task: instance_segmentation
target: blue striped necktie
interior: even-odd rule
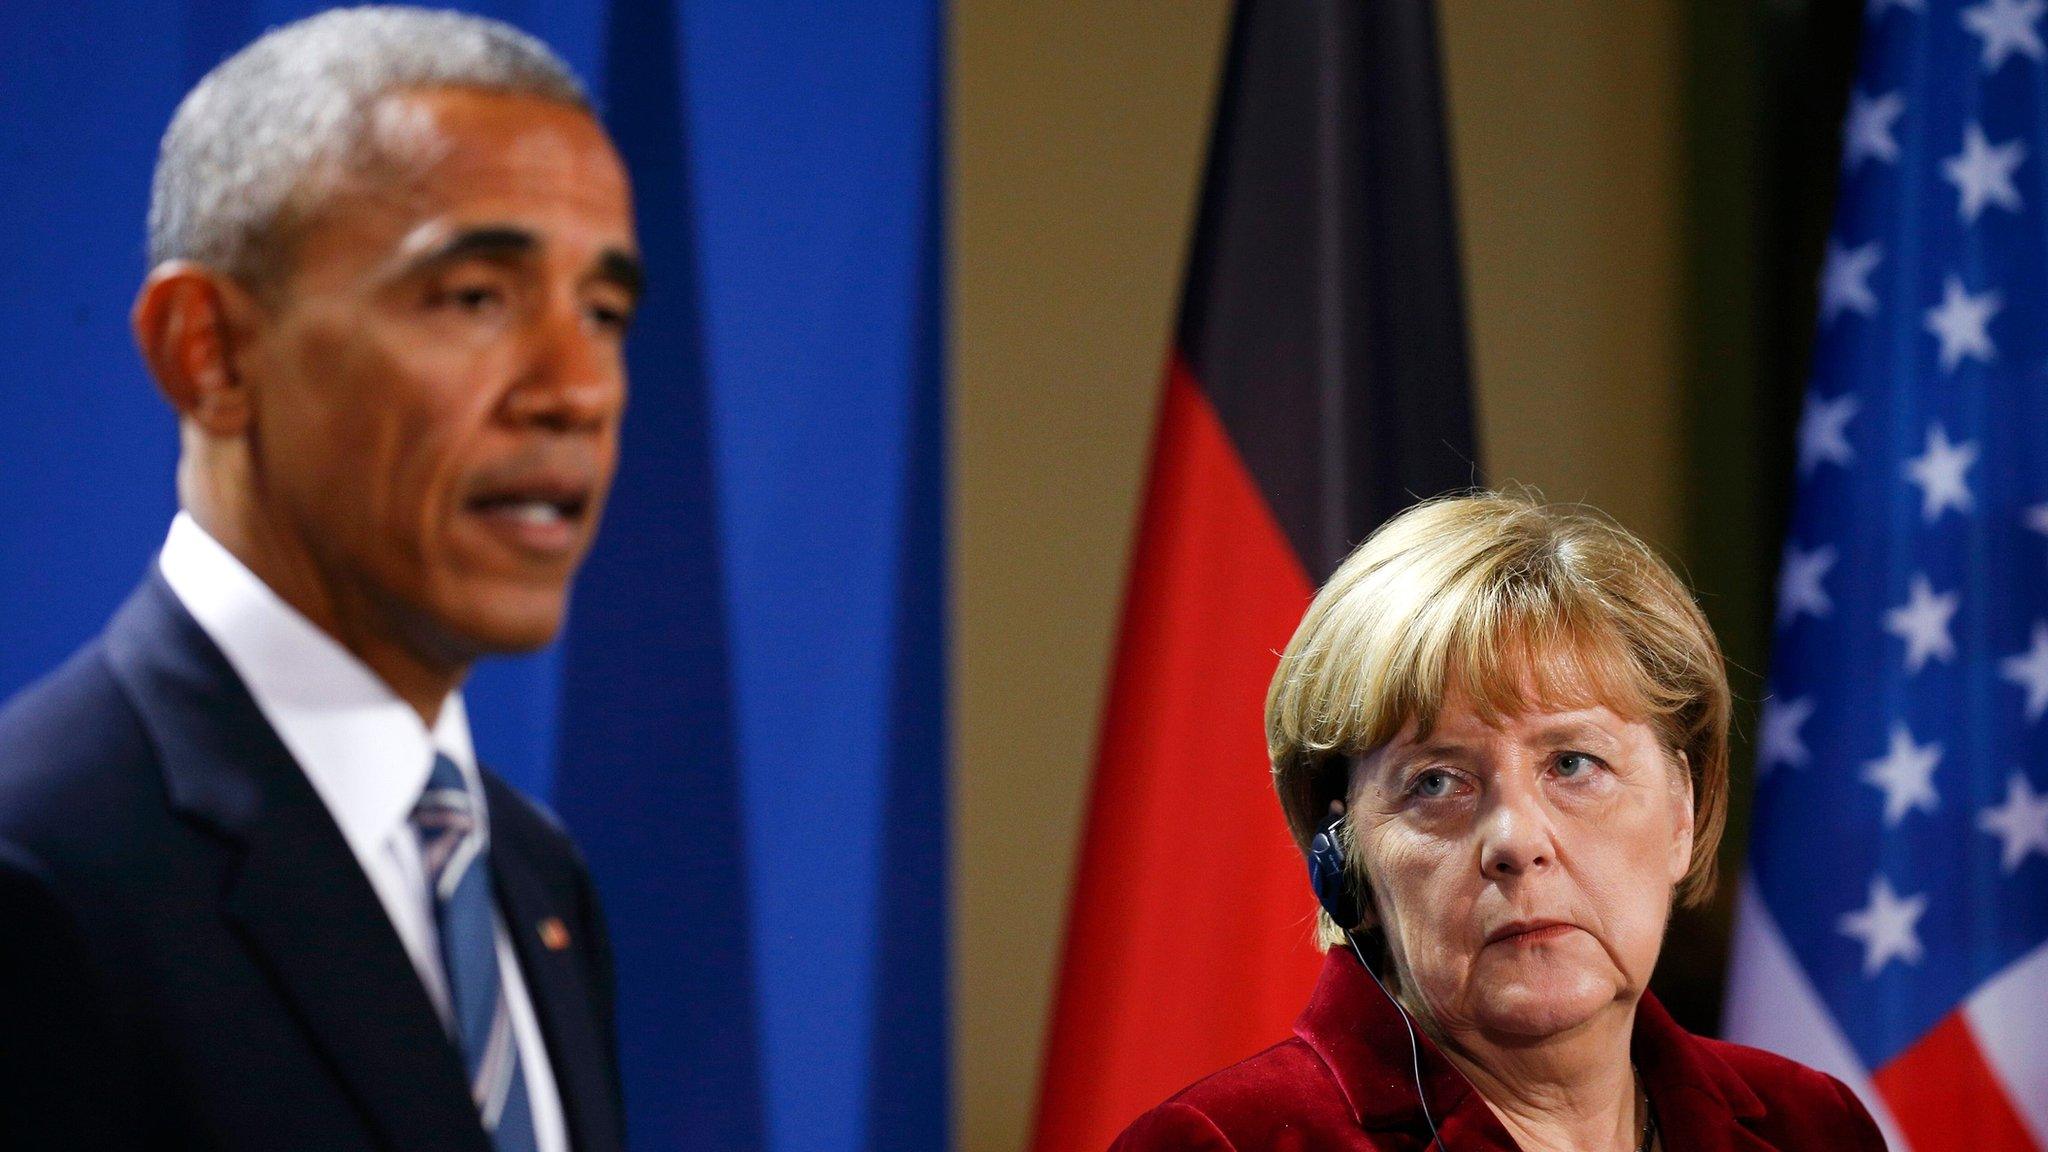
[[[427,884],[433,897],[442,961],[453,1007],[454,1035],[465,1061],[473,1098],[497,1152],[534,1152],[536,1145],[527,1092],[498,965],[486,836],[476,816],[475,800],[457,766],[447,756],[437,754],[431,776],[411,818],[418,833]]]

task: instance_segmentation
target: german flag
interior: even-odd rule
[[[1054,1007],[1033,1148],[1038,1152],[1104,1148],[1139,1113],[1195,1079],[1286,1037],[1318,971],[1306,874],[1270,789],[1261,719],[1264,694],[1278,658],[1316,587],[1373,527],[1414,500],[1478,481],[1462,304],[1433,15],[1427,0],[1241,0],[1233,24],[1175,346],[1169,360]]]

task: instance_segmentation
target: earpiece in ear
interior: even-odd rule
[[[1392,995],[1368,961],[1355,933],[1363,919],[1358,893],[1349,870],[1341,836],[1346,814],[1341,803],[1332,803],[1333,810],[1311,838],[1307,855],[1312,886],[1322,907],[1346,934],[1346,940],[1361,965],[1397,1011],[1408,1033],[1415,1088],[1431,1138],[1431,1145],[1439,1152],[1445,1151],[1431,1111],[1422,1075],[1420,1053],[1414,1026],[1406,1010]]]
[[[1307,856],[1312,887],[1321,905],[1339,927],[1348,931],[1358,927],[1363,918],[1344,850],[1341,834],[1345,816],[1341,808],[1322,823],[1310,841]]]

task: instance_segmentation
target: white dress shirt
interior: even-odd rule
[[[461,693],[448,696],[431,731],[366,665],[291,607],[184,512],[177,514],[157,561],[165,581],[230,663],[331,814],[379,898],[433,1004],[452,1035],[453,1017],[436,924],[411,813],[427,782],[436,752],[447,755],[466,777],[482,825],[489,820]],[[569,1152],[558,1089],[522,974],[500,916],[496,934],[498,962],[524,1075],[539,1152]]]

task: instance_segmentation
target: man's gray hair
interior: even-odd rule
[[[588,95],[570,68],[541,41],[502,22],[457,12],[401,7],[360,7],[326,12],[270,31],[210,71],[181,102],[164,136],[153,183],[148,222],[148,255],[152,267],[170,259],[192,259],[255,285],[281,270],[282,234],[308,185],[355,164],[371,107],[383,96],[410,88],[461,87],[536,97],[590,110]]]

